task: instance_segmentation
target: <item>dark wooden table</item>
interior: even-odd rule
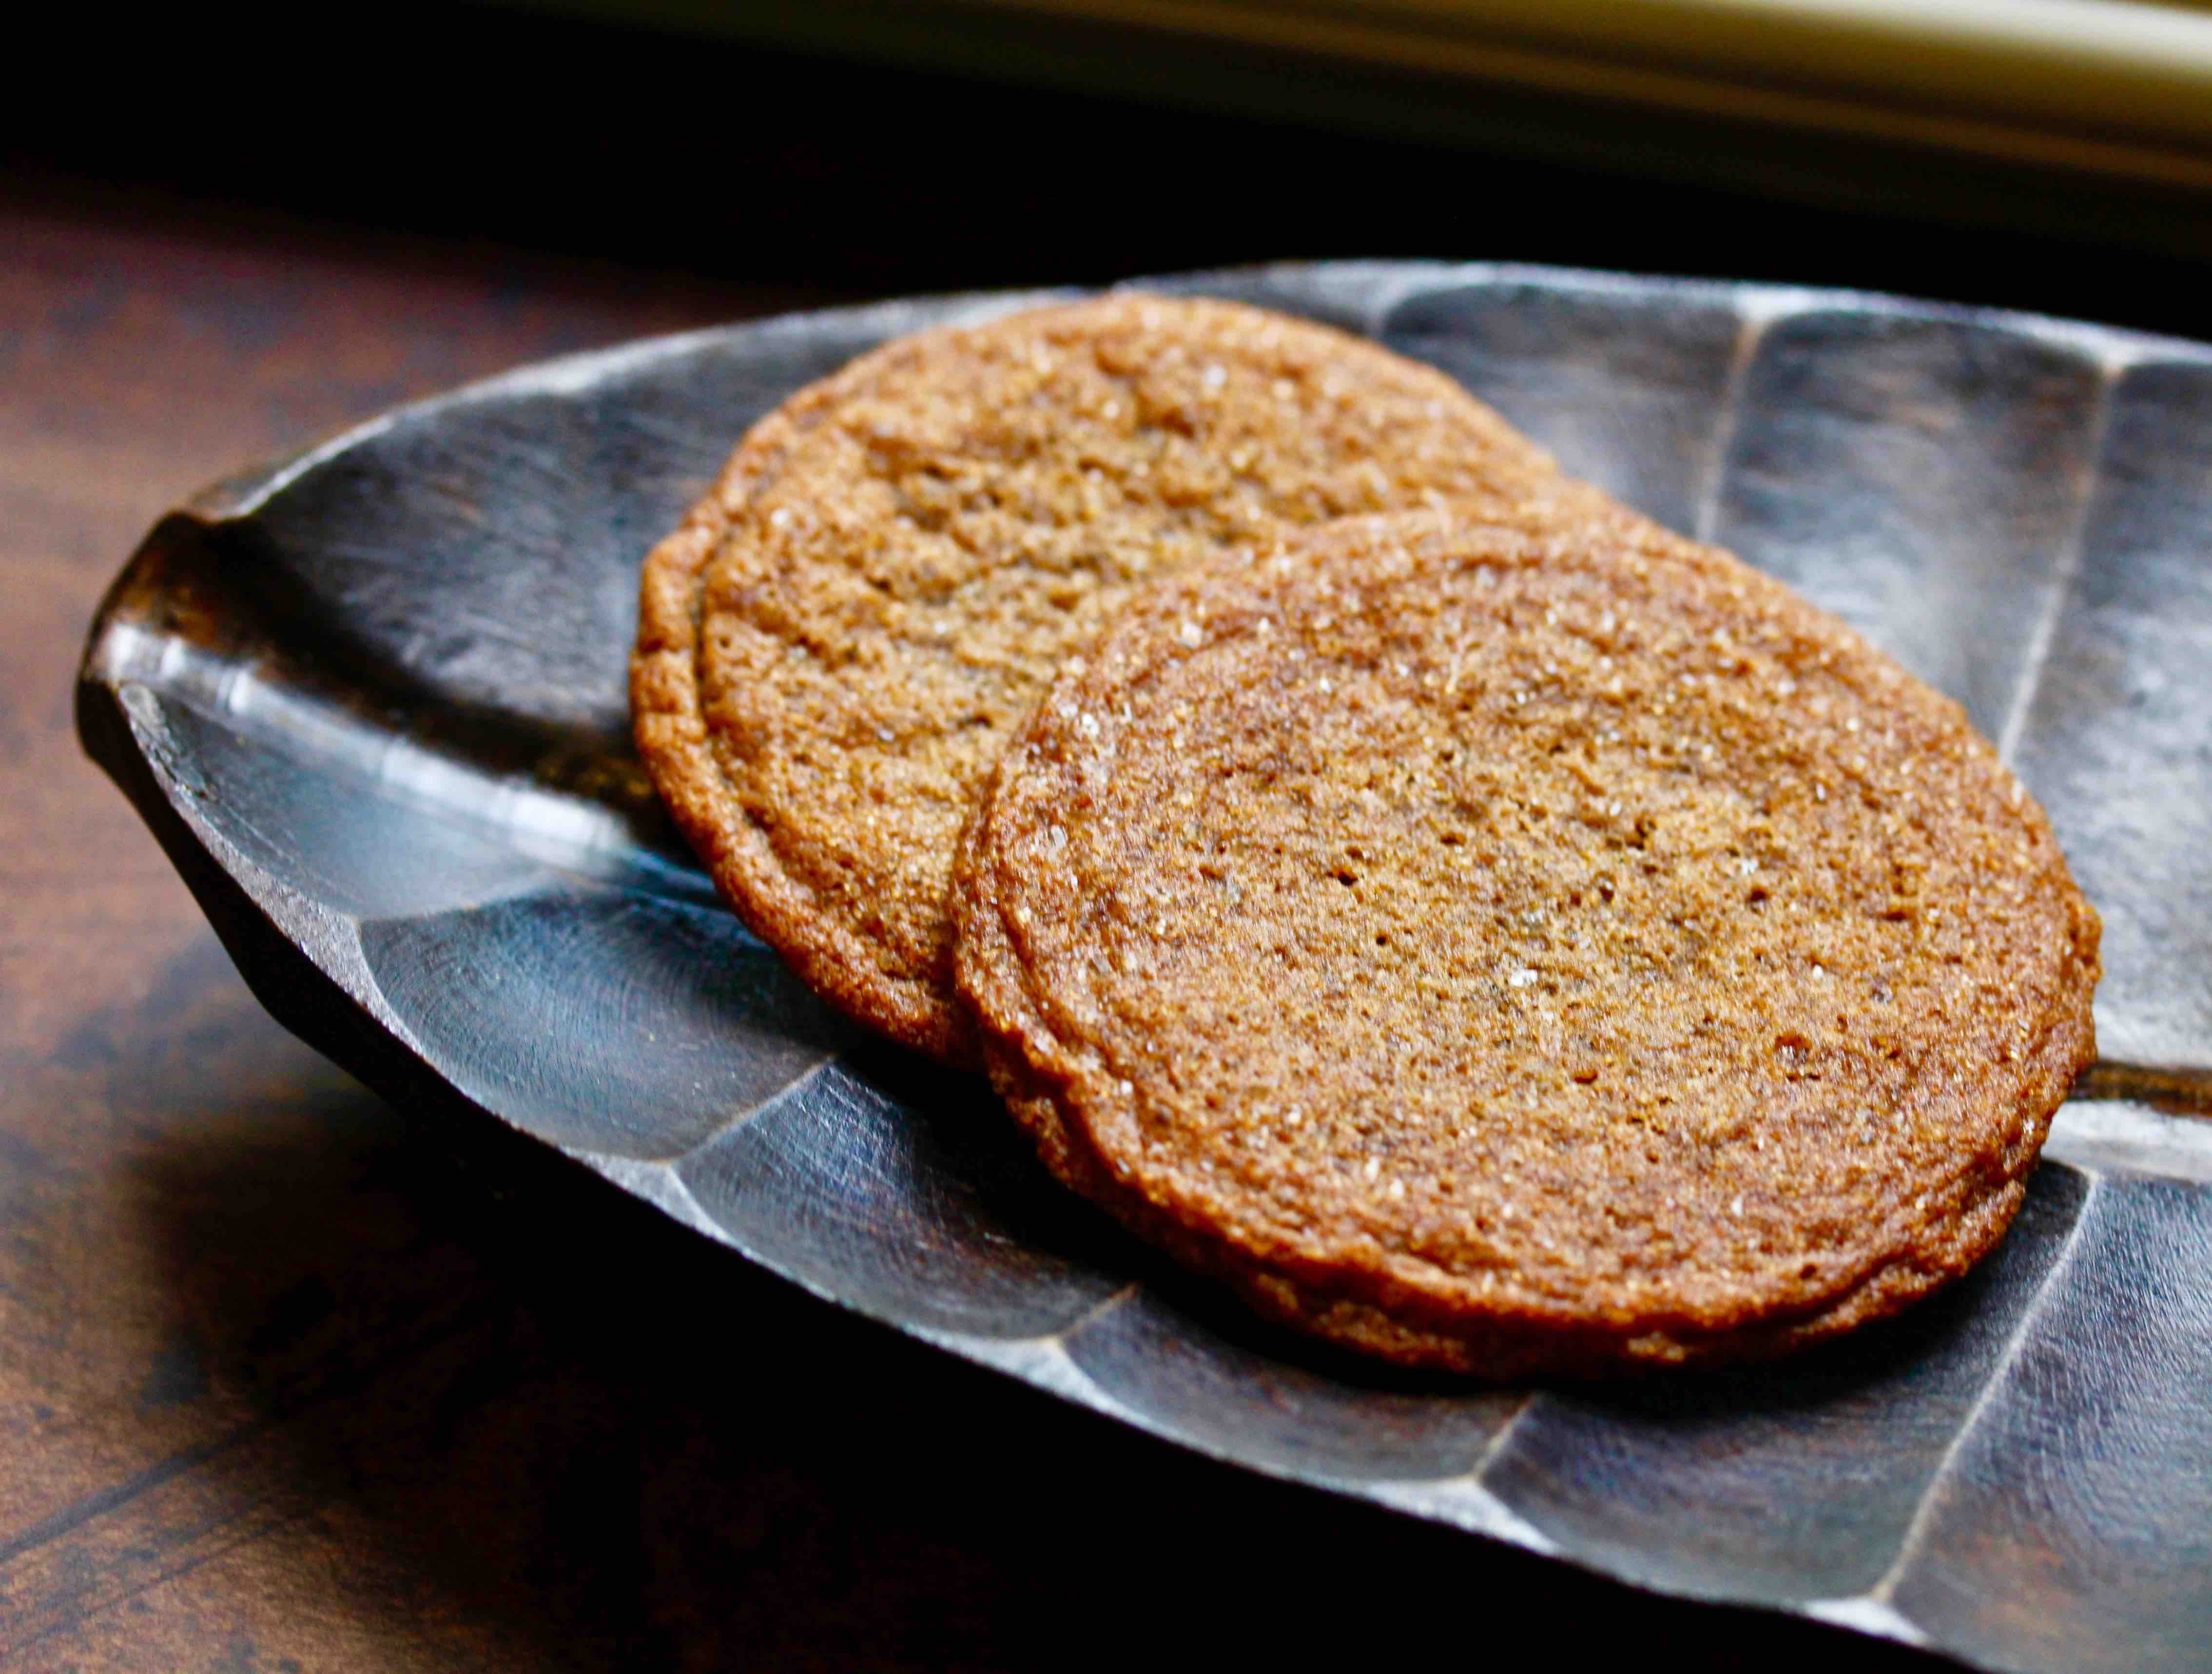
[[[516,1140],[461,1148],[386,1106],[270,1022],[238,980],[149,834],[76,748],[69,707],[74,660],[100,590],[155,515],[201,482],[423,392],[548,354],[835,296],[685,280],[456,245],[385,242],[144,201],[52,191],[0,203],[0,1669],[271,1671],[1027,1668],[1110,1661],[1405,1659],[1434,1639],[1470,1661],[1510,1653],[1527,1633],[1553,1666],[1688,1656],[1705,1667],[1918,1665],[1921,1659],[1797,1622],[1653,1599],[1470,1539],[1208,1466],[832,1312]]]

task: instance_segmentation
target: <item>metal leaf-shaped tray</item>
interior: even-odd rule
[[[1844,615],[1963,703],[2042,798],[2107,930],[2100,1065],[2063,1112],[2017,1228],[1977,1275],[1893,1324],[1786,1365],[1613,1390],[1467,1391],[1348,1368],[1240,1323],[1054,1189],[981,1087],[854,1038],[723,908],[656,810],[628,746],[624,674],[640,556],[706,483],[743,428],[788,391],[893,333],[1042,299],[970,297],[791,318],[549,363],[396,413],[284,465],[219,487],[156,526],[100,610],[79,685],[82,736],[155,828],[258,994],[283,1022],[398,1100],[494,1114],[820,1295],[1187,1447],[1562,1557],[1658,1591],[1778,1606],[2002,1669],[2202,1668],[2212,1647],[2212,350],[2085,326],[1848,294],[1487,266],[1345,263],[1160,281],[1328,318],[1446,368],[1587,476],[1675,528],[1720,541]]]

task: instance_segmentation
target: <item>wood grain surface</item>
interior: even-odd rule
[[[1918,1667],[1923,1659],[1797,1622],[1653,1599],[1467,1538],[1215,1468],[979,1373],[816,1303],[514,1138],[434,1131],[382,1103],[270,1022],[236,977],[150,836],[76,747],[68,712],[75,658],[99,591],[160,511],[203,482],[410,397],[526,360],[634,336],[838,297],[532,259],[494,248],[376,242],[192,207],[52,193],[0,203],[0,1670],[1018,1669],[1235,1650],[1238,1661],[1401,1658],[1443,1627],[1472,1656],[1538,1631],[1554,1665],[1680,1653],[1709,1666]]]

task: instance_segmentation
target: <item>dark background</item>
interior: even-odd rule
[[[1216,1468],[834,1313],[519,1142],[421,1131],[276,1029],[242,988],[150,839],[74,748],[67,702],[73,656],[100,588],[161,507],[225,470],[461,379],[572,348],[777,309],[915,290],[1059,282],[1297,256],[1455,256],[1859,286],[2201,332],[2203,209],[2130,189],[1235,55],[1165,53],[1153,102],[486,9],[399,6],[292,36],[264,17],[56,15],[0,109],[0,1667],[9,1669],[900,1669],[1541,1656],[1548,1665],[1907,1668],[1923,1659],[1796,1621],[1656,1599],[1467,1538]],[[1193,107],[1212,74],[1272,91],[1231,114]],[[1135,48],[1067,35],[1061,53]]]
[[[0,155],[18,179],[76,195],[87,182],[356,228],[431,235],[838,294],[1109,281],[1143,272],[1303,257],[1388,256],[1489,258],[1857,287],[2067,314],[2186,334],[2201,329],[2212,258],[2212,206],[2198,197],[1912,150],[1065,26],[1009,26],[945,56],[1004,59],[1018,82],[580,20],[526,8],[398,4],[354,13],[345,26],[294,38],[282,23],[193,8],[123,26],[100,13],[56,16],[55,78],[30,74],[0,112]],[[1152,98],[1106,97],[1042,82],[1153,89]],[[951,9],[939,33],[951,39],[968,14]],[[730,6],[737,20],[775,8]]]

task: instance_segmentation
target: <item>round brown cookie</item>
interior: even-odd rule
[[[1547,457],[1442,374],[1334,330],[1227,303],[1121,294],[896,340],[795,396],[747,434],[712,493],[647,560],[632,687],[638,743],[665,801],[739,913],[821,992],[859,1020],[950,1061],[974,1062],[974,1045],[950,984],[949,866],[976,784],[1051,676],[1145,579],[1316,519],[1539,482],[1562,484]]]
[[[1495,1377],[1769,1355],[1887,1313],[1968,1268],[2009,1223],[2056,1107],[2092,1052],[2099,922],[2070,880],[2044,816],[1954,705],[1776,582],[1626,513],[1556,506],[1532,514],[1403,513],[1305,531],[1277,554],[1224,561],[1148,591],[1055,685],[1002,759],[963,843],[957,871],[958,973],[997,1083],[1060,1179],[1281,1321],[1387,1358]]]

